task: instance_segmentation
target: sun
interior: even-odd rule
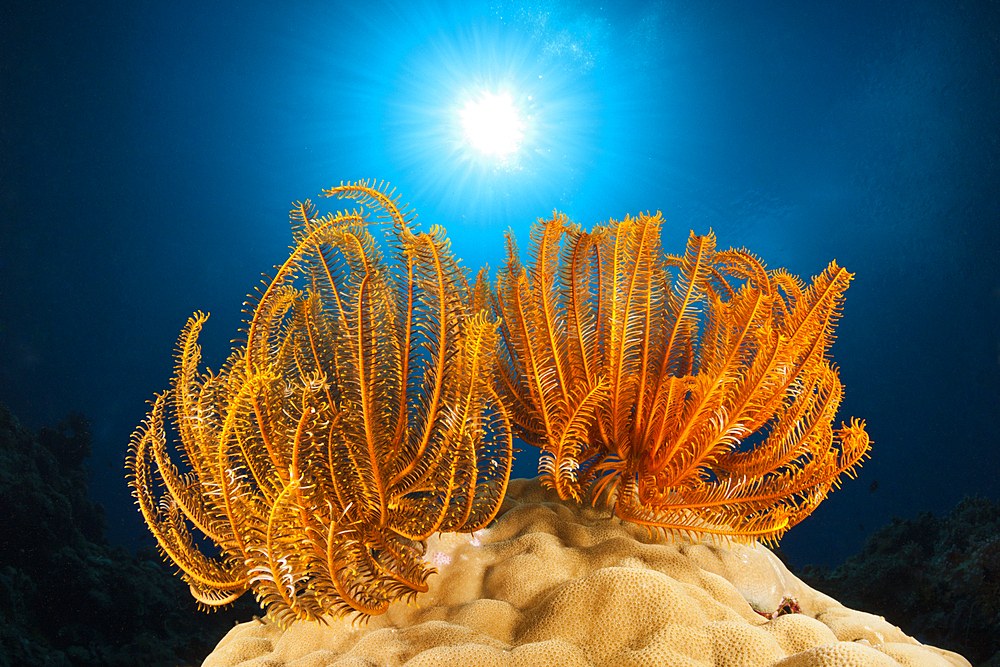
[[[475,148],[484,154],[502,158],[520,149],[524,126],[510,95],[506,93],[495,94],[483,92],[477,100],[468,100],[460,113],[462,126],[466,140]]]

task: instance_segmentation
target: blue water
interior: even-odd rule
[[[833,352],[847,391],[840,415],[866,418],[874,443],[871,459],[781,544],[794,563],[835,563],[860,547],[866,534],[895,516],[945,512],[967,493],[1000,497],[1000,426],[1000,76],[997,3],[914,0],[875,3],[571,2],[536,3],[203,2],[5,3],[2,15],[0,121],[0,396],[30,428],[53,423],[72,409],[88,414],[95,432],[92,491],[107,508],[114,541],[131,545],[144,531],[125,488],[122,466],[128,439],[155,392],[168,388],[175,338],[193,310],[213,313],[202,336],[206,363],[217,369],[237,334],[244,297],[287,252],[289,206],[343,180],[386,179],[414,206],[423,224],[444,224],[457,254],[470,268],[501,263],[503,233],[511,229],[525,249],[531,221],[558,208],[584,226],[642,211],[663,211],[665,248],[680,252],[690,230],[717,233],[720,247],[746,246],[766,262],[809,278],[835,258],[855,274]],[[457,130],[457,111],[471,95],[507,91],[526,118],[521,150],[506,161],[487,160],[471,151]],[[523,453],[518,472],[532,475],[531,451]]]

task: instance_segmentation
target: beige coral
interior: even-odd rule
[[[256,621],[235,626],[204,663],[205,667],[306,667],[439,666],[630,666],[725,667],[748,666],[797,667],[962,667],[970,663],[955,653],[920,644],[881,617],[848,609],[798,580],[765,547],[694,545],[680,538],[671,543],[591,508],[560,501],[554,493],[542,490],[537,480],[511,480],[503,513],[493,527],[472,536],[453,534],[429,540],[427,558],[440,570],[413,606],[396,606],[364,627],[333,619],[327,626],[298,622],[283,632],[276,624]],[[787,597],[797,600],[801,612],[767,619],[753,610],[772,611]]]

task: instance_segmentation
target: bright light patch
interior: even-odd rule
[[[465,137],[475,148],[488,155],[503,156],[518,150],[522,139],[522,123],[508,93],[499,94],[483,93],[478,101],[470,100],[460,112]]]

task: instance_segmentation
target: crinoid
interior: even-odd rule
[[[439,531],[475,531],[492,521],[504,496],[512,458],[511,426],[493,385],[497,324],[490,313],[484,272],[471,288],[440,226],[421,234],[387,191],[363,181],[326,190],[324,196],[349,197],[379,210],[393,254],[387,262],[369,231],[367,216],[359,210],[319,216],[308,200],[291,211],[295,244],[290,256],[263,289],[247,319],[246,344],[235,348],[220,373],[199,373],[200,349],[196,342],[206,316],[196,312],[181,333],[172,388],[153,400],[151,412],[133,436],[128,464],[132,489],[142,514],[164,553],[179,567],[194,596],[205,605],[226,604],[250,587],[278,623],[348,614],[380,615],[392,601],[425,591],[432,569],[423,561],[424,539]],[[165,417],[172,410],[180,452],[191,470],[181,473],[169,457]],[[191,537],[189,523],[217,546],[218,554],[203,552]]]
[[[691,235],[684,256],[671,256],[660,251],[660,214],[612,221],[587,233],[557,214],[533,227],[528,269],[521,265],[512,236],[493,304],[503,318],[499,371],[503,398],[510,407],[516,435],[543,450],[540,468],[544,481],[565,498],[605,498],[619,517],[648,527],[730,539],[776,541],[783,532],[813,511],[844,473],[850,475],[870,447],[862,421],[834,430],[831,425],[842,396],[842,384],[827,354],[851,274],[833,262],[808,287],[784,270],[770,271],[746,250],[715,251],[715,237]]]

